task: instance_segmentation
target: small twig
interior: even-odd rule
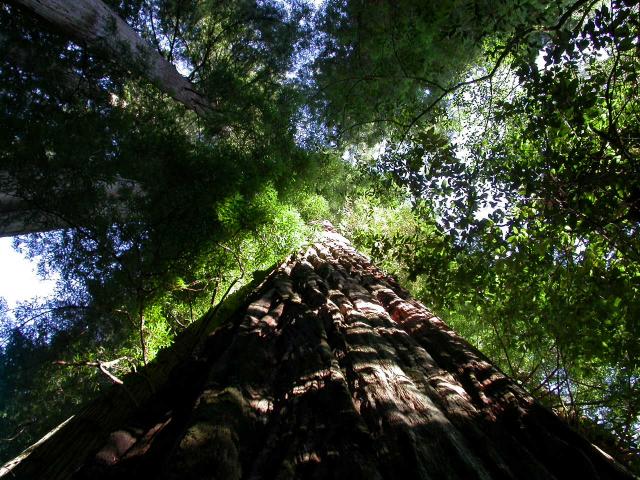
[[[219,278],[216,278],[216,280],[212,295],[211,294],[211,298],[210,305],[214,305],[218,290],[219,284]]]
[[[139,312],[139,322],[138,320],[139,329],[140,343],[142,351],[142,357],[143,365],[147,365],[147,359],[148,355],[147,352],[147,348],[145,336],[145,321],[144,312],[141,306]]]
[[[174,55],[173,55],[177,37],[180,33],[179,29],[180,7],[179,3],[176,9],[175,24],[174,29],[170,43],[168,59],[172,63]]]
[[[151,28],[153,36],[153,42],[156,49],[160,55],[164,55],[163,54],[157,34],[154,21],[153,7],[149,4],[145,2],[149,12],[149,21]]]
[[[110,381],[115,384],[122,385],[124,382],[107,370],[112,367],[124,360],[131,360],[126,356],[124,357],[120,357],[114,360],[109,361],[105,362],[99,361],[78,361],[72,362],[61,360],[56,360],[52,364],[69,367],[80,366],[84,366],[97,367],[100,372],[107,376]]]
[[[168,312],[167,315],[181,327],[184,329],[188,326],[184,324],[179,321],[176,315],[174,315],[170,312]]]
[[[103,363],[99,362],[98,363],[98,367],[101,372],[108,377],[111,382],[115,384],[122,385],[123,381],[108,371],[106,367]]]
[[[212,316],[214,316],[217,311],[224,301],[227,296],[235,285],[242,277],[238,277],[231,283],[225,292],[222,296],[220,300],[213,309],[211,315]]]
[[[24,432],[28,426],[34,424],[36,420],[30,420],[30,421],[22,423],[16,427],[18,429],[16,433],[10,437],[2,438],[0,438],[0,442],[10,442],[14,440]]]

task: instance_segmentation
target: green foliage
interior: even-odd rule
[[[316,221],[324,219],[328,219],[331,215],[329,203],[327,199],[320,195],[311,193],[310,195],[302,197],[297,205],[301,217],[307,222]]]
[[[321,51],[309,72],[314,78],[322,94],[315,106],[334,133],[343,138],[363,137],[370,140],[400,132],[429,115],[439,99],[454,89],[459,82],[465,81],[469,66],[482,54],[486,45],[504,42],[526,26],[544,24],[559,15],[565,2],[536,2],[524,1],[496,2],[479,0],[438,2],[409,0],[377,2],[375,8],[365,2],[347,0],[331,2],[317,21],[324,34],[320,43]]]
[[[174,337],[170,329],[170,325],[163,314],[162,308],[162,304],[155,304],[144,311],[145,320],[145,333],[146,347],[148,351],[149,358],[152,360],[160,349],[170,346]]]

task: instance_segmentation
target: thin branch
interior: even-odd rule
[[[169,49],[168,60],[172,62],[173,60],[173,55],[175,44],[177,38],[180,33],[179,28],[179,20],[181,11],[180,8],[180,4],[178,4],[176,8],[175,24]]]
[[[35,423],[35,419],[22,423],[15,428],[17,428],[17,432],[15,434],[10,437],[0,438],[0,442],[10,442],[14,440],[19,436],[25,431],[27,427]]]
[[[145,323],[144,310],[142,304],[139,308],[139,316],[138,321],[140,342],[142,353],[142,357],[143,365],[147,365],[148,360],[148,356],[147,347],[145,336]]]
[[[111,361],[103,362],[99,360],[97,361],[75,361],[71,362],[62,360],[57,360],[52,363],[56,365],[68,367],[84,366],[95,367],[109,379],[113,384],[122,385],[124,382],[107,370],[124,360],[131,361],[128,357],[124,356]]]
[[[161,49],[160,43],[157,36],[154,19],[153,9],[152,5],[149,4],[149,2],[144,2],[147,6],[149,13],[149,21],[151,28],[153,36],[153,42],[156,48],[157,52],[161,55],[163,55],[163,53]]]
[[[402,136],[399,144],[403,142],[410,130],[440,102],[444,98],[449,94],[465,86],[470,85],[492,79],[504,61],[516,46],[529,35],[535,31],[556,31],[562,28],[571,16],[582,6],[587,3],[587,0],[578,0],[561,16],[559,20],[554,26],[543,29],[532,27],[525,29],[514,35],[504,48],[495,63],[493,67],[487,74],[474,78],[460,82],[448,88],[444,89],[440,95],[415,117],[410,122]],[[591,3],[589,9],[595,4]]]

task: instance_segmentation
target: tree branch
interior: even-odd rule
[[[124,356],[111,361],[103,362],[99,360],[97,361],[71,361],[57,360],[51,363],[56,365],[68,367],[86,366],[95,367],[109,379],[114,384],[122,385],[124,382],[107,370],[124,360],[131,361],[128,357]]]

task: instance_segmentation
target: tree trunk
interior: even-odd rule
[[[19,478],[70,478],[85,479],[156,478],[168,479],[313,478],[386,479],[473,479],[634,478],[537,402],[435,316],[348,244],[344,238],[329,229],[322,241],[273,270],[238,309],[225,302],[229,314],[218,311],[191,328],[141,374],[132,377],[75,416],[22,460],[3,467]],[[215,318],[228,317],[222,326],[212,329]]]
[[[64,98],[70,98],[75,96],[80,92],[85,98],[100,99],[108,99],[110,94],[106,91],[101,89],[98,85],[92,84],[76,72],[70,69],[62,67],[57,63],[43,62],[38,59],[41,54],[36,46],[27,42],[19,43],[10,43],[0,38],[0,58],[8,65],[12,65],[17,67],[24,71],[40,76],[46,75],[55,79],[55,83],[53,91]]]
[[[5,237],[50,230],[58,228],[63,228],[67,226],[60,219],[41,210],[33,207],[30,203],[18,194],[18,185],[15,177],[5,171],[0,171],[0,237]]]
[[[119,62],[135,67],[158,88],[200,115],[205,115],[214,107],[194,86],[188,79],[179,74],[175,67],[141,38],[137,34],[128,24],[100,0],[13,0],[18,4],[27,8],[56,27],[68,33],[74,38],[100,50],[105,51]]]
[[[40,204],[20,193],[20,187],[16,177],[7,171],[0,170],[0,238],[81,226],[71,224],[53,211],[48,211]],[[136,181],[117,176],[112,182],[98,181],[94,182],[94,189],[102,194],[105,200],[112,208],[111,221],[126,222],[130,217],[130,210],[127,202],[133,198],[139,198],[145,195],[143,187]],[[64,196],[64,181],[60,180],[61,188],[50,193],[59,198]],[[96,210],[99,206],[87,204],[82,206],[87,210],[92,209]],[[81,213],[86,217],[86,211]]]

